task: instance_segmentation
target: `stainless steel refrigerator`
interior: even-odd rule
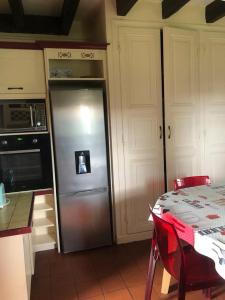
[[[50,91],[55,157],[57,191],[59,210],[61,245],[64,253],[88,249],[111,244],[112,240],[109,181],[106,136],[106,117],[105,115],[103,89],[100,87],[83,87],[62,85],[64,86],[51,86]]]

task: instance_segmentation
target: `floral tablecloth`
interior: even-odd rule
[[[215,267],[218,273],[225,279],[225,184],[217,185],[212,185],[208,186],[200,186],[182,189],[176,191],[172,191],[162,195],[157,201],[153,209],[154,213],[161,215],[168,213],[172,214],[176,219],[181,221],[193,229],[194,241],[193,245],[196,251],[215,260]]]

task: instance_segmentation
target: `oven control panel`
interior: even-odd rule
[[[8,150],[6,151],[12,150],[10,151],[21,149],[19,150],[28,149],[33,149],[42,146],[42,148],[46,142],[48,145],[49,139],[49,134],[39,134],[33,135],[34,134],[30,135],[16,135],[4,136],[0,136],[0,149],[1,151]]]
[[[2,145],[4,146],[8,144],[8,141],[3,139],[1,142]]]

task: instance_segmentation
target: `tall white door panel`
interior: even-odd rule
[[[128,234],[143,232],[151,229],[151,225],[148,221],[149,210],[147,205],[151,204],[153,206],[156,200],[164,191],[163,141],[162,124],[161,70],[160,49],[160,30],[138,28],[122,27],[119,30],[120,58],[120,72],[123,127],[123,149],[125,188],[126,218]]]
[[[198,50],[199,40],[198,35],[195,31],[172,28],[164,28],[163,33],[164,65],[165,123],[166,155],[168,191],[173,187],[172,183],[175,178],[180,177],[196,175],[200,174],[200,164],[201,152],[200,148],[201,144],[200,140],[201,128],[201,121],[199,95],[199,67]]]
[[[201,95],[204,112],[204,151],[205,155],[204,160],[204,173],[209,175],[214,182],[225,182],[225,33],[205,32],[201,34],[201,86]]]

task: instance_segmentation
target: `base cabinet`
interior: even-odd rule
[[[31,240],[31,234],[25,234],[23,235],[19,235],[0,238],[0,279],[1,283],[0,294],[0,299],[11,300],[30,300],[31,282],[31,278],[34,271],[34,267],[33,252]]]

